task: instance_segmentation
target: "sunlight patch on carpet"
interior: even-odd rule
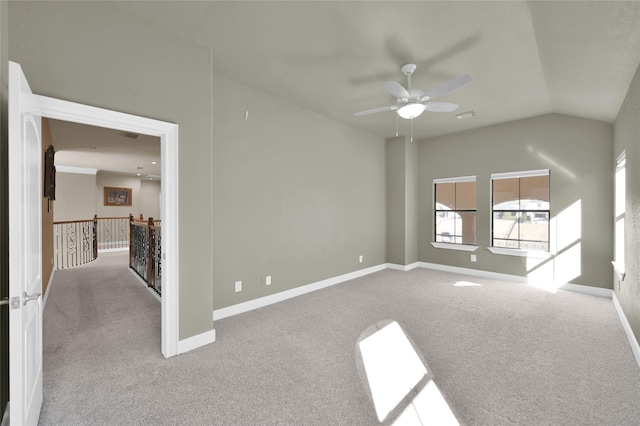
[[[397,426],[406,425],[441,424],[446,425],[458,425],[457,420],[433,380],[428,380],[427,384],[423,386],[427,373],[427,369],[418,354],[398,323],[393,321],[359,342],[359,347],[364,369],[378,420],[382,422],[388,419],[390,413],[400,406],[403,400],[405,405],[392,424]],[[413,392],[415,396],[408,396]]]

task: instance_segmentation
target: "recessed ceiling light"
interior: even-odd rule
[[[141,174],[139,173],[137,173],[137,176],[141,176]]]
[[[151,163],[154,165],[157,163],[154,161]]]

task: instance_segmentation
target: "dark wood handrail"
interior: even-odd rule
[[[81,220],[65,221],[61,221],[53,222],[54,225],[63,224],[79,223],[86,222],[92,222],[95,220],[93,219],[84,219],[86,220]]]
[[[148,287],[153,288],[156,292],[160,293],[160,283],[156,282],[156,278],[155,274],[156,270],[160,271],[160,258],[154,259],[155,246],[154,246],[155,238],[159,238],[161,227],[157,225],[152,217],[149,217],[146,222],[142,220],[142,214],[138,220],[131,215],[129,216],[130,228],[130,235],[129,267],[131,268],[147,282]],[[143,264],[147,267],[143,274],[138,267],[140,259],[139,252],[136,252],[136,264],[134,267],[134,233],[133,228],[134,226],[144,235],[143,240],[146,244]]]

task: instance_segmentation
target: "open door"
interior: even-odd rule
[[[9,327],[9,350],[10,372],[9,379],[10,425],[37,425],[43,399],[42,386],[43,353],[42,344],[42,305],[41,218],[42,182],[41,118],[35,109],[35,100],[19,64],[9,62],[9,69],[9,225],[9,292],[10,304]]]

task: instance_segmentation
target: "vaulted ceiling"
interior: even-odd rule
[[[383,137],[395,136],[397,120],[402,134],[409,134],[409,121],[401,119],[392,111],[357,117],[354,112],[395,104],[395,100],[383,87],[385,81],[394,80],[406,86],[406,78],[399,70],[404,63],[415,63],[418,67],[412,78],[413,87],[426,90],[463,74],[473,77],[470,83],[437,99],[461,105],[457,111],[446,113],[426,112],[412,122],[414,138],[422,139],[548,113],[560,113],[610,122],[614,121],[640,61],[640,1],[251,1],[164,2],[144,1],[140,2],[114,2],[114,6],[178,33],[210,48],[214,73],[307,109]],[[475,118],[457,120],[456,114],[474,110]]]
[[[379,135],[394,136],[396,113],[390,112],[355,117],[354,112],[395,104],[395,100],[383,87],[383,81],[395,80],[406,86],[406,80],[399,67],[407,62],[419,65],[413,77],[413,87],[428,89],[465,73],[474,78],[471,83],[438,99],[461,105],[455,113],[425,113],[413,121],[414,137],[425,138],[553,112],[612,122],[616,116],[640,61],[640,2],[604,1],[206,1],[202,2],[120,2],[118,6],[210,47],[214,72],[302,107]],[[466,120],[457,120],[454,114],[474,110],[477,116]],[[408,123],[401,119],[400,126],[406,128]]]

